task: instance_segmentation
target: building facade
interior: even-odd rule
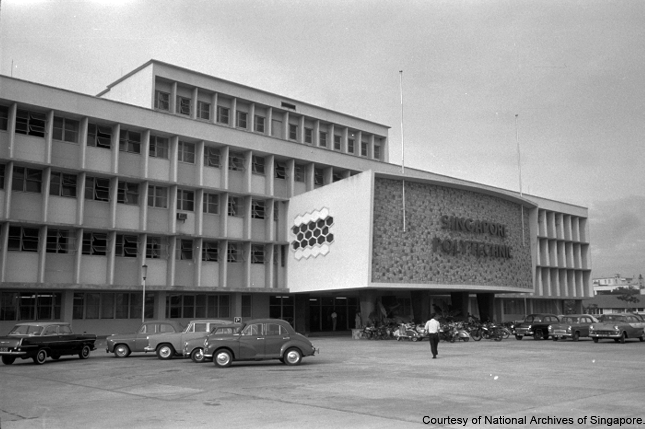
[[[104,334],[135,329],[142,318],[189,320],[202,317],[277,317],[289,320],[301,331],[331,330],[331,313],[337,313],[339,330],[353,327],[358,313],[362,324],[372,317],[410,316],[422,320],[434,305],[501,320],[537,310],[563,311],[565,299],[578,305],[591,294],[587,209],[413,169],[404,171],[388,161],[388,126],[376,123],[152,60],[92,96],[0,75],[0,329],[8,330],[17,320],[56,319],[71,321],[76,329]]]

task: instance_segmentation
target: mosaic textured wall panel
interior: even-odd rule
[[[434,185],[406,182],[406,233],[403,232],[402,203],[402,181],[376,178],[375,187],[372,281],[378,283],[465,284],[533,288],[528,211],[524,209],[524,224],[525,244],[522,243],[522,223],[520,206],[504,199],[469,191]]]

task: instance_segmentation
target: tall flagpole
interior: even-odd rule
[[[519,184],[519,190],[521,199],[523,197],[522,182],[521,158],[519,141],[518,132],[517,120],[519,115],[515,113],[515,120],[516,140],[518,159]],[[523,212],[523,203],[521,203],[521,213],[522,235],[522,244],[525,245],[524,217]]]
[[[403,224],[403,232],[406,232],[406,215],[405,192],[405,177],[404,179],[405,171],[405,166],[404,162],[405,158],[404,145],[404,139],[403,116],[403,101],[402,78],[403,72],[404,71],[400,70],[400,87],[401,109],[401,142],[402,146],[401,153],[402,151],[401,169],[401,173],[403,177],[402,182],[402,202]]]

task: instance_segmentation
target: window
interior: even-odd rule
[[[242,261],[242,257],[240,249],[238,244],[236,243],[228,243],[227,254],[227,262],[235,263],[236,262],[240,262]]]
[[[219,214],[219,195],[217,194],[204,193],[203,204],[203,212],[210,214]]]
[[[166,318],[170,319],[177,318],[230,318],[230,300],[228,295],[208,295],[204,294],[192,295],[167,294],[166,299]],[[199,327],[195,327],[194,331],[199,331]],[[215,327],[211,324],[209,328],[212,329]],[[202,330],[206,331],[206,326]]]
[[[192,191],[183,190],[179,189],[177,192],[177,209],[180,210],[190,211],[194,211],[194,192]]]
[[[168,188],[154,185],[149,185],[148,190],[148,206],[152,207],[161,208],[168,208]]]
[[[366,142],[361,142],[361,156],[365,156],[364,157],[368,156],[368,143]]]
[[[381,152],[380,147],[379,145],[375,145],[374,148],[374,153],[373,155],[374,159],[380,160],[381,158]]]
[[[295,164],[294,176],[294,180],[297,182],[304,182],[305,180],[304,170],[304,166],[297,164]]]
[[[353,138],[349,138],[351,139],[348,139],[348,147],[347,152],[352,154],[355,153],[355,141]]]
[[[167,242],[165,238],[160,237],[148,236],[146,244],[146,257],[150,259],[157,259],[166,258],[168,253],[167,248]]]
[[[155,92],[154,108],[160,110],[169,111],[169,103],[170,95],[171,94],[157,90]]]
[[[239,217],[237,216],[242,216],[241,211],[241,207],[240,198],[236,197],[229,196],[228,203],[228,216]]]
[[[178,160],[182,162],[191,163],[195,163],[195,147],[194,143],[185,142],[179,141],[178,146]]]
[[[66,230],[54,229],[49,228],[47,232],[47,236],[46,253],[56,253],[65,254],[69,252],[70,239],[69,236],[69,231]]]
[[[311,128],[305,128],[305,134],[304,139],[305,143],[313,144],[313,129]]]
[[[241,298],[241,316],[244,318],[248,318],[252,317],[252,295],[242,295]]]
[[[4,164],[0,164],[0,189],[4,189],[5,183],[6,167]]]
[[[220,156],[219,149],[214,147],[205,146],[204,151],[204,166],[219,168],[221,166],[220,161]]]
[[[246,112],[238,111],[236,112],[237,116],[237,127],[239,128],[246,129],[247,127],[247,118],[248,114]]]
[[[252,202],[251,213],[251,217],[254,219],[265,219],[265,201],[257,200],[253,199]]]
[[[8,321],[29,320],[50,320],[61,319],[61,311],[62,293],[55,293],[44,291],[37,292],[31,291],[25,292],[4,292],[0,293],[0,320]],[[43,328],[36,327],[38,330]],[[32,331],[24,333],[31,333]]]
[[[286,167],[286,163],[276,161],[275,164],[275,178],[280,179],[285,179],[287,178]]]
[[[85,187],[85,199],[97,201],[110,202],[110,179],[99,178],[93,177],[87,177]]]
[[[275,201],[274,204],[273,220],[276,222],[279,220],[279,202]]]
[[[107,253],[107,233],[88,232],[84,232],[83,235],[82,254],[87,255],[105,256]]]
[[[333,182],[335,182],[339,181],[343,179],[343,174],[339,172],[334,172],[333,175]]]
[[[210,103],[205,102],[201,101],[198,101],[197,112],[197,117],[200,119],[206,120],[210,120],[210,115],[211,107]]]
[[[221,106],[217,106],[217,122],[220,123],[228,125],[229,123],[229,115],[230,109],[226,107]]]
[[[340,151],[341,149],[341,136],[335,135],[334,136],[334,150]]]
[[[133,258],[137,257],[138,251],[138,237],[135,235],[127,235],[117,234],[116,237],[115,252],[115,256],[120,257],[126,257]]]
[[[252,172],[255,174],[264,175],[265,173],[265,160],[263,157],[257,156],[253,156],[252,159]]]
[[[230,151],[229,154],[229,170],[234,171],[243,171],[245,170],[244,165],[244,155],[240,153]]]
[[[44,137],[45,133],[46,115],[39,113],[31,112],[23,110],[17,110],[16,125],[16,133],[31,135],[39,137]]]
[[[219,243],[211,241],[203,241],[202,246],[202,261],[217,262],[218,260],[218,253]]]
[[[88,124],[88,132],[87,145],[90,146],[103,148],[110,149],[111,147],[112,132],[112,128],[108,126],[101,126],[94,124]]]
[[[0,130],[5,130],[5,132],[8,128],[8,116],[9,110],[7,106],[4,106],[0,105]]]
[[[289,124],[289,139],[296,141],[298,140],[298,126],[294,124]]]
[[[130,293],[75,293],[73,299],[73,319],[141,319],[142,301],[142,295],[140,292]],[[154,298],[153,294],[146,294],[145,299],[145,319],[152,319],[154,312]]]
[[[315,168],[314,171],[314,184],[317,185],[322,185],[324,184],[323,173],[322,169],[318,168]]]
[[[168,138],[158,136],[150,135],[150,141],[149,156],[164,159],[169,159],[169,142]]]
[[[177,248],[177,252],[176,259],[181,260],[193,260],[193,241],[184,239],[178,239]]]
[[[18,166],[14,166],[13,171],[13,175],[12,190],[22,192],[29,192],[40,193],[42,185],[42,171]]]
[[[251,250],[251,263],[256,264],[264,264],[265,262],[265,250],[264,245],[252,245]]]
[[[319,137],[320,141],[319,143],[320,147],[327,147],[327,133],[325,132],[320,132]]]
[[[54,117],[53,132],[53,140],[65,141],[74,143],[78,143],[79,122],[71,119],[66,118]]]
[[[77,179],[75,175],[58,172],[52,172],[50,180],[50,189],[49,194],[51,195],[65,197],[76,197]]]
[[[39,236],[39,228],[30,228],[15,226],[11,226],[9,229],[8,246],[7,250],[12,251],[38,252]]]
[[[135,183],[131,183],[119,181],[118,185],[117,194],[117,203],[132,205],[138,205],[139,189],[139,185]]]
[[[177,96],[177,101],[176,112],[183,115],[190,116],[191,114],[191,105],[192,101],[190,98],[179,96]]]
[[[262,335],[262,323],[254,323],[256,324],[251,324],[246,326],[242,332],[241,335],[248,336],[258,336]]]
[[[255,115],[255,122],[254,126],[255,128],[255,132],[261,133],[265,133],[265,117],[261,116]]]
[[[122,129],[120,134],[119,141],[119,150],[122,152],[141,153],[141,134],[134,131],[130,131]]]

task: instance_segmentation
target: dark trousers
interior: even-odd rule
[[[431,350],[433,357],[436,357],[438,353],[439,335],[438,333],[434,334],[430,333],[429,335],[429,339]]]

